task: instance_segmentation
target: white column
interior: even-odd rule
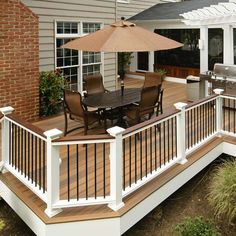
[[[122,134],[125,129],[124,129],[120,127],[116,126],[107,130],[107,131],[111,136],[115,137],[115,141],[110,144],[110,192],[112,199],[114,199],[112,203],[109,204],[109,206],[112,210],[116,211],[123,207],[124,205],[123,201],[122,200],[122,175],[123,167],[122,169],[123,164],[122,151]]]
[[[224,58],[224,64],[234,64],[234,54],[233,37],[233,29],[231,25],[226,25],[223,27],[224,37],[223,35],[224,48],[223,46],[224,50],[223,56]]]
[[[134,52],[132,55],[130,67],[130,71],[132,72],[136,72],[137,70],[137,63],[138,63],[137,59],[138,55],[137,57],[137,52]]]
[[[223,125],[223,109],[222,98],[219,96],[218,98],[217,96],[216,103],[216,129],[219,137],[221,137],[221,133]],[[222,89],[214,89],[214,93],[220,95],[223,94],[224,90]]]
[[[179,102],[174,104],[175,108],[181,111],[178,115],[177,118],[177,157],[180,158],[179,162],[180,164],[184,164],[187,162],[186,155],[186,141],[185,132],[186,134],[185,127],[185,107],[188,105],[185,103]]]
[[[58,138],[62,135],[63,132],[57,129],[54,129],[44,132],[44,134],[47,138],[47,207],[45,211],[45,212],[50,218],[54,216],[62,211],[61,209],[53,209],[53,204],[54,204],[59,201],[60,197],[60,166],[59,147],[61,146],[53,146],[52,144],[52,140]]]
[[[154,70],[154,51],[150,51],[149,54],[149,69],[147,69],[151,72],[155,71]]]
[[[208,27],[206,26],[201,26],[200,31],[199,47],[200,51],[200,72],[204,72],[208,70]]]
[[[5,170],[3,169],[5,164],[9,164],[9,157],[10,159],[9,153],[9,149],[11,148],[9,144],[9,121],[7,119],[3,119],[2,124],[2,159],[0,166],[0,171],[2,172]],[[10,107],[6,107],[0,108],[0,112],[5,116],[6,115],[11,114],[14,109],[14,108]]]

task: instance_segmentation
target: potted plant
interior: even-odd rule
[[[162,79],[162,82],[166,76],[167,72],[165,69],[155,69],[155,71],[153,72],[160,74]]]
[[[41,72],[40,75],[39,91],[40,95],[40,115],[42,116],[46,116],[50,115],[55,114],[62,110],[63,91],[64,85],[64,78],[59,70],[55,70],[57,71]]]
[[[127,70],[129,65],[130,65],[132,57],[132,52],[119,52],[118,55],[118,75],[120,76],[121,80],[123,80],[125,76],[125,74]]]

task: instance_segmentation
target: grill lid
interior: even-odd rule
[[[226,77],[236,77],[236,65],[229,65],[217,63],[215,63],[214,67],[214,71],[213,71],[215,76]]]

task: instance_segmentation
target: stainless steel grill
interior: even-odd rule
[[[217,63],[214,65],[214,69],[213,74],[217,77],[223,77],[225,79],[233,78],[235,81],[236,83],[236,65],[229,65]]]
[[[213,92],[214,89],[219,88],[224,90],[224,93],[229,94],[236,95],[236,65],[231,65],[216,63],[214,66],[214,70],[212,71],[208,71],[199,75],[199,77],[189,75],[186,79],[187,83],[187,97],[189,101],[194,101],[202,98]],[[208,81],[210,84],[210,91],[209,89],[207,85],[206,87],[205,81]]]
[[[230,94],[236,94],[236,65],[229,65],[217,63],[214,65],[214,69],[212,79],[212,90],[216,89],[214,88],[219,88],[224,89],[225,93]]]

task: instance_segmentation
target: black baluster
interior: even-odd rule
[[[79,146],[77,143],[76,148],[76,179],[77,181],[76,180],[77,184],[77,200],[79,200]]]
[[[126,172],[125,168],[126,166],[126,160],[125,149],[125,145],[126,139],[123,139],[123,190],[125,190],[126,185],[125,181],[126,183],[126,176],[125,178]]]
[[[169,122],[169,118],[167,121],[167,147],[168,151],[167,149],[168,153],[168,163],[170,160],[170,136],[169,127],[170,129],[169,125],[170,127]]]
[[[137,183],[137,135],[136,133],[134,137],[135,145],[135,183]]]
[[[106,165],[105,161],[106,157],[106,152],[105,154],[106,148],[105,143],[103,143],[103,195],[105,199],[106,195]]]
[[[161,169],[162,161],[162,157],[161,153],[162,149],[162,141],[161,137],[162,123],[160,123],[159,126],[159,166]]]
[[[150,173],[152,173],[152,127],[150,127]]]
[[[70,147],[71,146],[67,145],[67,198],[69,202],[70,200]]]
[[[43,191],[45,194],[46,188],[46,144],[44,140],[43,145]]]
[[[41,178],[42,180],[42,173],[41,175],[42,171],[42,151],[41,153],[42,145],[42,141],[43,140],[39,139],[39,188],[41,191],[41,184],[42,186],[41,182],[42,184]]]
[[[143,175],[142,172],[142,130],[140,133],[140,179],[142,180]]]
[[[164,145],[163,144],[164,150],[164,166],[166,163],[166,121],[164,121],[163,124],[163,131]]]
[[[131,184],[132,180],[131,182],[132,174],[131,176],[132,167],[131,169],[132,165],[132,162],[131,149],[132,151],[131,146],[132,148],[131,135],[129,138],[129,185],[131,188]]]
[[[37,167],[38,161],[38,139],[39,138],[35,137],[35,186],[37,186],[38,174],[38,165]]]
[[[94,147],[94,185],[95,199],[97,198],[97,147],[95,142]]]
[[[147,168],[147,128],[145,131],[145,172],[146,178],[148,173]]]
[[[34,175],[34,168],[33,170],[34,166],[34,136],[35,135],[31,134],[31,182],[33,185]]]
[[[88,198],[88,144],[85,144],[85,154],[86,168],[85,167],[86,173],[86,183],[85,181],[86,185],[86,201]]]

